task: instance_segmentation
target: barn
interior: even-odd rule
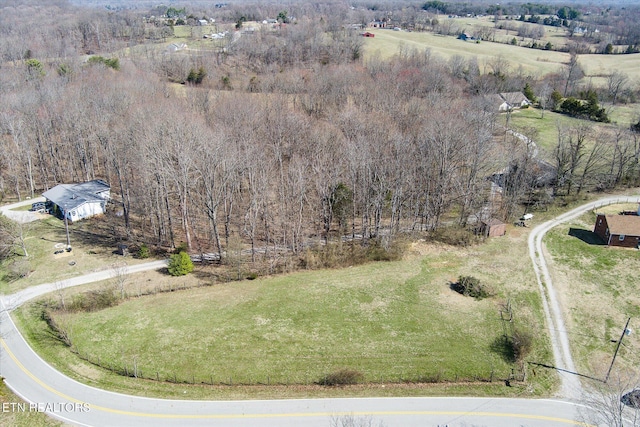
[[[43,193],[43,195],[47,200],[47,204],[50,208],[52,213],[62,218],[66,217],[69,221],[76,221],[105,213],[106,204],[110,197],[110,187],[104,180],[93,180],[87,182],[75,184],[60,184]]]
[[[608,246],[615,246],[637,248],[640,246],[640,218],[637,214],[631,215],[612,215],[598,214],[594,228],[594,233],[601,237],[605,241]]]

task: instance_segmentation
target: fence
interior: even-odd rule
[[[76,349],[74,353],[81,359],[95,366],[121,376],[167,383],[218,386],[308,386],[320,384],[332,373],[328,372],[323,374],[303,373],[288,376],[277,373],[273,375],[255,376],[246,376],[240,377],[219,372],[213,372],[209,375],[154,371],[138,365],[135,359],[128,364],[102,360],[99,356],[94,356]],[[499,370],[489,367],[484,374],[472,375],[462,375],[437,369],[431,372],[419,372],[408,368],[399,374],[383,374],[362,372],[362,380],[357,383],[376,384],[426,384],[449,383],[486,383],[524,381],[526,377],[523,367],[503,368]]]

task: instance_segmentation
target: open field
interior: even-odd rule
[[[493,240],[484,245],[462,250],[419,243],[405,261],[369,264],[341,270],[305,272],[251,281],[236,282],[129,299],[114,308],[91,313],[56,315],[56,321],[68,328],[75,348],[85,358],[116,369],[139,370],[143,376],[173,381],[216,384],[198,392],[204,397],[217,392],[219,384],[296,384],[303,387],[302,393],[320,393],[313,384],[335,370],[347,368],[362,372],[372,388],[361,393],[378,395],[380,383],[441,380],[450,382],[494,378],[494,383],[469,384],[463,394],[503,394],[504,386],[496,388],[495,381],[508,376],[514,366],[506,359],[499,345],[503,329],[499,311],[501,304],[510,298],[514,311],[516,326],[535,331],[535,349],[530,357],[545,364],[551,359],[542,325],[539,297],[527,262],[516,265],[513,257],[526,258],[526,245],[518,244],[515,250],[507,249],[525,237],[515,228],[512,236]],[[59,343],[48,338],[41,322],[26,314],[30,310],[22,309],[17,317],[33,344],[43,356],[75,377],[94,384],[136,393],[149,392],[165,395],[176,390],[170,385],[119,377],[80,360]],[[497,290],[497,297],[479,301],[458,295],[449,288],[448,282],[461,274],[472,274]],[[519,393],[545,395],[553,388],[553,375],[539,372]],[[128,284],[134,288],[141,279],[157,285],[172,279],[176,288],[207,274],[203,270],[185,278],[174,279],[157,274],[133,278]],[[449,394],[454,384],[443,384]],[[499,254],[511,253],[509,260]]]
[[[611,362],[616,344],[610,340],[618,340],[628,317],[632,317],[630,327],[637,330],[640,313],[640,298],[637,291],[638,261],[638,251],[634,249],[610,248],[600,243],[599,238],[592,232],[595,221],[595,213],[589,213],[567,224],[557,227],[548,234],[545,241],[553,261],[550,265],[556,289],[561,296],[574,359],[580,373],[600,378],[604,377]],[[625,340],[616,360],[614,370],[632,369],[637,368],[640,343],[637,336],[633,334]],[[610,205],[597,211],[612,214],[625,210],[637,210],[637,204]]]
[[[400,47],[422,50],[427,49],[446,60],[456,55],[466,58],[477,58],[482,71],[486,60],[501,55],[510,62],[513,70],[521,65],[526,71],[538,76],[559,71],[564,63],[568,62],[569,54],[560,52],[537,50],[513,46],[506,44],[483,41],[479,43],[462,41],[452,36],[445,36],[424,32],[414,32],[396,31],[385,29],[372,29],[371,32],[375,34],[374,38],[365,39],[365,60],[372,55],[378,55],[382,58],[389,58],[398,52]]]
[[[483,41],[479,43],[462,41],[452,36],[444,36],[426,32],[417,32],[395,31],[388,29],[369,29],[376,37],[365,39],[365,59],[373,55],[378,55],[382,58],[389,58],[398,52],[400,47],[413,48],[420,50],[427,49],[446,60],[456,55],[468,58],[477,58],[482,70],[482,66],[488,59],[498,56],[502,56],[510,62],[512,70],[516,70],[520,65],[526,71],[537,77],[550,73],[559,72],[569,59],[568,53],[535,49],[488,41]],[[605,81],[603,77],[609,75],[614,70],[618,70],[627,74],[632,81],[640,78],[640,54],[620,55],[591,55],[579,55],[579,62],[583,68],[587,78],[602,79],[594,82],[601,84]]]

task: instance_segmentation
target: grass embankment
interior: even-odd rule
[[[565,310],[565,319],[577,368],[581,373],[603,379],[612,360],[616,345],[612,340],[618,340],[628,318],[631,317],[630,329],[637,329],[640,306],[637,283],[640,267],[637,249],[611,248],[599,243],[599,238],[592,233],[596,216],[592,211],[573,221],[555,228],[547,236],[545,240],[553,261],[550,266],[553,273],[554,285],[562,297],[562,304]],[[626,369],[632,370],[637,367],[640,344],[633,334],[624,340],[615,362],[614,371]],[[637,205],[612,205],[596,211],[615,215],[622,210],[637,210]]]
[[[50,336],[43,322],[29,308],[21,309],[17,318],[30,341],[45,358],[74,377],[102,387],[139,394],[175,396],[188,386],[165,383],[173,381],[201,384],[189,389],[188,398],[316,396],[329,395],[388,395],[437,394],[495,395],[512,394],[539,395],[548,393],[554,385],[554,375],[544,371],[509,389],[498,380],[507,378],[515,367],[501,343],[504,325],[500,318],[500,306],[510,297],[516,326],[534,332],[534,349],[527,359],[543,363],[551,361],[535,282],[528,267],[526,250],[521,237],[515,229],[512,237],[492,240],[486,244],[463,250],[421,245],[404,261],[376,263],[339,270],[304,272],[250,281],[235,282],[129,299],[116,307],[89,313],[56,313],[54,319],[68,331],[75,350],[92,362],[153,379],[159,378],[161,382],[124,378],[86,363]],[[454,293],[447,283],[460,275],[473,275],[496,290],[495,298],[478,301]],[[326,375],[344,368],[361,372],[367,384],[339,391],[313,385]],[[148,280],[155,285],[173,280],[173,288],[207,274],[202,270],[192,277],[173,279],[159,275],[132,278],[128,286],[140,286],[135,281]],[[439,386],[397,386],[404,382],[446,382]],[[219,384],[255,384],[251,387],[227,387]],[[494,383],[470,383],[494,379]],[[276,387],[264,387],[268,384],[282,384]]]
[[[0,417],[0,427],[62,427],[64,424],[49,417],[43,413],[29,410],[29,404],[25,404],[21,399],[11,392],[1,379],[0,381],[0,407],[2,407],[2,414]]]

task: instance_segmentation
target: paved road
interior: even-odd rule
[[[0,299],[0,372],[11,389],[29,403],[24,406],[17,404],[2,409],[18,411],[40,410],[69,423],[86,426],[282,426],[330,426],[333,417],[351,414],[358,419],[370,418],[375,426],[382,422],[386,426],[489,426],[493,427],[583,425],[577,422],[579,407],[567,401],[524,399],[470,398],[395,398],[287,400],[218,402],[156,399],[130,396],[97,389],[77,382],[61,374],[46,363],[30,348],[17,329],[8,312],[28,300],[55,290],[55,284],[43,284]],[[542,241],[544,234],[553,227],[600,205],[628,201],[638,201],[640,197],[628,198],[609,198],[582,206],[537,227],[531,233],[529,247],[541,290],[553,345],[557,368],[574,370],[561,312],[544,259]],[[581,390],[579,381],[574,375],[563,375],[562,395],[569,398],[578,398]],[[66,280],[64,286],[75,286],[110,277],[114,272],[104,271]],[[164,260],[129,267],[130,272],[161,268],[166,264]]]
[[[554,362],[562,381],[560,395],[567,399],[579,400],[584,393],[578,376],[574,374],[576,370],[571,354],[570,346],[561,308],[555,291],[547,265],[542,240],[545,234],[553,228],[598,207],[618,203],[635,203],[640,202],[640,196],[631,196],[625,197],[616,196],[601,199],[581,206],[535,227],[530,234],[528,240],[529,250],[540,291],[542,296],[543,308],[554,354]]]

